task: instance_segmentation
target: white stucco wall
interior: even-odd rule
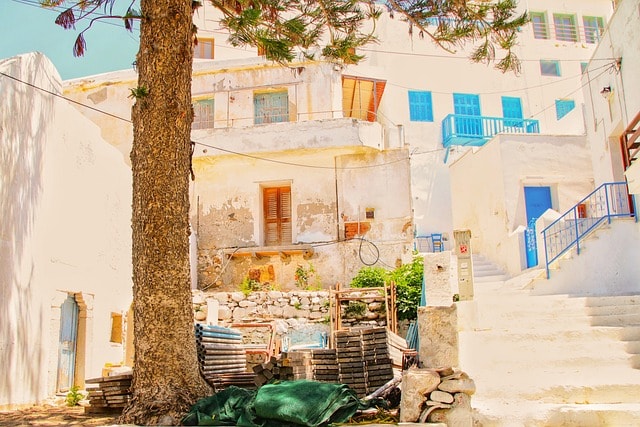
[[[452,164],[450,168],[451,173],[453,224],[455,229],[470,229],[472,234],[472,247],[474,252],[480,253],[505,268],[512,275],[525,269],[521,234],[518,227],[526,226],[526,207],[524,197],[524,186],[551,186],[552,203],[555,210],[563,213],[594,189],[589,153],[584,136],[526,135],[501,135],[474,152],[469,152]]]
[[[130,173],[118,152],[100,137],[100,130],[64,100],[28,86],[24,82],[55,93],[62,92],[59,75],[48,59],[40,54],[27,54],[0,62],[0,70],[18,80],[0,77],[2,155],[0,159],[0,212],[2,216],[2,245],[0,249],[0,350],[3,355],[3,368],[0,374],[0,407],[38,402],[54,391],[57,363],[60,305],[69,293],[78,294],[76,298],[86,309],[79,338],[76,382],[82,384],[84,379],[100,375],[104,362],[118,363],[124,359],[123,345],[110,343],[111,313],[124,313],[131,302],[130,196],[131,187]]]
[[[541,279],[534,281],[532,288],[532,294],[604,295],[628,295],[640,293],[640,265],[637,261],[640,256],[640,225],[632,219],[614,219],[610,225],[606,225],[595,232],[595,237],[591,237],[581,242],[581,254],[576,256],[574,248],[569,259],[560,259],[559,268],[551,270],[549,280]]]
[[[591,144],[593,165],[596,182],[600,183],[624,180],[619,137],[632,119],[640,110],[640,82],[637,76],[640,65],[640,0],[621,0],[608,27],[589,64],[589,73],[583,77],[586,104],[585,113],[587,133]],[[620,66],[611,66],[604,72],[597,70],[604,64],[614,64],[616,59],[620,59]],[[600,93],[604,87],[611,87],[611,94],[605,99]]]

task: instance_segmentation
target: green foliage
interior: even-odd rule
[[[417,308],[420,302],[424,270],[423,257],[415,256],[411,263],[402,265],[391,273],[391,280],[395,281],[396,285],[396,299],[398,315],[398,320],[412,320],[417,318]]]
[[[309,263],[306,267],[299,263],[295,271],[294,279],[298,287],[304,290],[316,290],[321,288],[320,279],[316,275],[316,271],[313,264]],[[314,278],[313,283],[311,283]]]
[[[367,304],[363,302],[359,301],[350,301],[348,305],[345,308],[345,317],[350,318],[358,317],[363,316],[366,312],[367,308]]]
[[[258,280],[252,279],[247,276],[243,279],[243,280],[240,285],[240,289],[243,294],[248,295],[252,292],[259,291],[263,290],[262,289],[262,285]]]
[[[417,318],[417,308],[420,302],[424,269],[423,262],[423,258],[415,255],[411,263],[403,265],[392,271],[386,270],[380,267],[365,267],[361,269],[353,279],[350,285],[353,288],[382,287],[386,283],[393,281],[396,285],[396,307],[399,320],[412,320]]]
[[[128,97],[131,98],[140,99],[146,97],[149,93],[147,88],[143,86],[139,87],[129,89],[130,93]]]
[[[67,405],[72,407],[78,405],[79,402],[84,399],[84,394],[80,392],[78,386],[73,385],[70,389],[66,396],[65,401]]]
[[[363,267],[352,280],[350,286],[354,288],[382,287],[390,278],[390,272],[381,267]]]

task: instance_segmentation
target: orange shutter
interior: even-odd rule
[[[263,189],[264,213],[265,245],[270,246],[289,244],[292,242],[291,204],[291,198],[290,187],[273,187]]]

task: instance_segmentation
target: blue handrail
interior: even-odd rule
[[[615,182],[613,183],[604,183],[579,202],[559,218],[548,226],[542,232],[545,250],[545,259],[547,280],[550,276],[550,264],[575,246],[578,255],[580,252],[580,240],[604,222],[610,223],[613,217],[629,217],[633,216],[629,201],[629,195],[626,182]]]
[[[447,147],[451,145],[475,145],[468,140],[476,140],[482,144],[496,135],[500,133],[539,133],[539,121],[532,119],[524,119],[512,118],[449,114],[443,119],[442,124],[443,145]],[[455,140],[460,139],[465,141],[459,144]]]

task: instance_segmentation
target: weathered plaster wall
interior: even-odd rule
[[[0,195],[1,233],[0,263],[0,352],[3,356],[3,368],[0,374],[0,407],[38,402],[54,391],[58,354],[60,303],[71,293],[80,305],[80,316],[76,370],[77,382],[82,385],[84,378],[100,375],[104,362],[120,362],[123,358],[123,345],[110,343],[111,312],[121,313],[127,309],[131,299],[130,222],[130,174],[120,155],[102,139],[98,128],[64,100],[3,76],[0,80],[1,157]],[[50,92],[61,93],[59,74],[44,55],[33,53],[0,61],[2,72]]]
[[[301,150],[265,154],[270,159],[279,163],[275,168],[272,162],[241,156],[201,157],[194,159],[196,178],[192,188],[192,221],[198,240],[199,266],[199,283],[202,288],[216,287],[228,290],[235,289],[252,268],[272,268],[274,276],[272,283],[287,289],[294,286],[295,269],[299,266],[316,269],[318,282],[325,287],[339,282],[348,283],[365,262],[375,262],[378,258],[390,266],[409,260],[412,237],[408,160],[406,150],[394,150],[381,152],[352,147],[348,149]],[[306,254],[296,253],[281,257],[277,255],[255,258],[250,256],[236,256],[228,260],[222,253],[226,249],[228,254],[236,248],[247,248],[264,245],[262,187],[272,185],[291,185],[293,244],[306,244],[314,246],[314,254],[310,259]],[[374,243],[356,241],[344,242],[345,221],[367,223],[369,228],[364,237]],[[365,219],[366,208],[374,208],[374,219]]]
[[[563,213],[594,189],[589,153],[584,136],[563,136],[533,135],[525,136],[503,135],[496,138],[474,153],[470,152],[451,165],[453,200],[453,221],[455,229],[470,229],[472,234],[472,251],[481,253],[493,261],[500,263],[512,274],[516,274],[527,266],[523,264],[521,232],[517,227],[526,227],[526,209],[524,195],[524,186],[550,186],[554,209]]]

